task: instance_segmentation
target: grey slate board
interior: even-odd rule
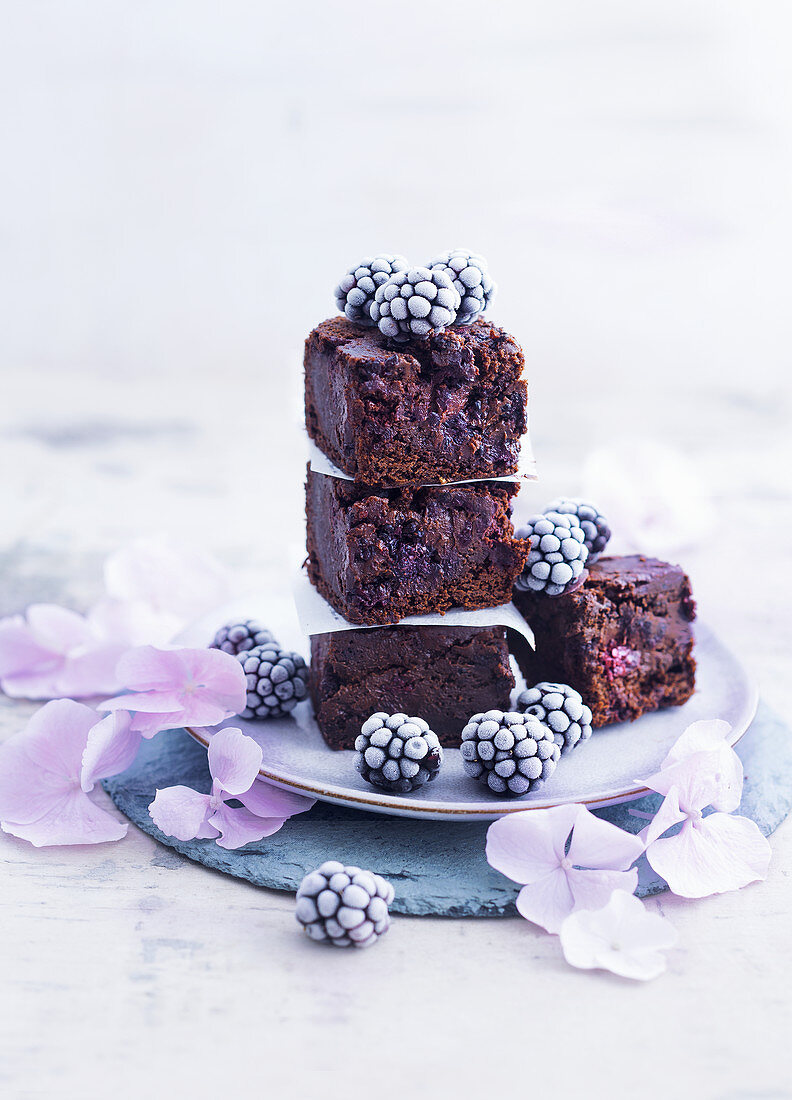
[[[163,835],[152,823],[147,809],[157,789],[180,783],[206,792],[210,785],[206,751],[180,729],[144,742],[135,764],[124,774],[103,782],[114,803],[134,824],[166,845],[209,868],[270,888],[295,891],[304,874],[329,858],[375,870],[391,881],[397,893],[391,910],[402,914],[458,917],[514,915],[518,886],[489,867],[484,856],[487,823],[472,822],[454,823],[433,822],[429,829],[423,821],[371,814],[318,802],[312,810],[289,820],[277,834],[235,851],[226,851],[210,840],[182,842]],[[745,767],[745,787],[739,812],[753,819],[768,836],[792,809],[792,731],[761,703],[755,721],[736,747]],[[631,811],[653,814],[662,800],[654,794],[634,802],[598,810],[597,815],[631,832],[638,832],[647,822]],[[639,897],[661,892],[667,887],[643,858],[639,864]]]

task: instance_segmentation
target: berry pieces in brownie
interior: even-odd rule
[[[305,348],[305,401],[307,430],[318,446],[342,471],[359,482],[385,486],[444,482],[509,475],[517,471],[521,438],[527,427],[527,387],[521,376],[524,360],[521,348],[509,334],[484,319],[467,326],[448,328],[428,338],[395,348],[378,330],[351,323],[347,318],[335,318],[319,324],[307,338]]]
[[[688,577],[679,566],[641,556],[603,557],[590,567],[587,579],[579,591],[552,598],[541,592],[515,591],[514,602],[535,632],[536,652],[518,642],[517,659],[528,684],[543,680],[563,682],[578,690],[592,710],[594,727],[636,718],[647,712],[688,701],[695,688],[692,623],[695,618],[695,605]]]
[[[328,745],[334,749],[352,749],[363,722],[374,712],[401,712],[420,715],[438,735],[444,746],[459,746],[462,730],[471,714],[495,708],[507,710],[514,682],[504,628],[434,627],[395,626],[315,635],[311,638],[312,668],[310,691],[317,723]]]
[[[321,594],[351,623],[367,625],[395,623],[406,616],[445,611],[455,606],[473,609],[497,606],[510,601],[513,584],[527,558],[528,544],[514,537],[510,505],[518,487],[510,483],[479,482],[474,484],[377,490],[309,470],[306,485],[308,575]]]

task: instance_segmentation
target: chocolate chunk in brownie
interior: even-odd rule
[[[514,602],[535,632],[536,652],[517,641],[513,644],[518,662],[529,686],[540,681],[564,682],[578,690],[592,710],[594,726],[634,719],[647,712],[688,701],[695,688],[692,623],[696,614],[689,579],[679,566],[642,556],[604,557],[589,567],[588,579],[578,591],[558,597],[514,590]]]
[[[504,628],[432,627],[395,626],[315,635],[311,640],[311,696],[317,723],[330,748],[350,750],[363,722],[375,712],[403,713],[424,718],[446,746],[459,746],[461,731],[472,714],[492,709],[508,710],[514,682]]]
[[[349,622],[369,625],[395,623],[406,616],[445,611],[455,606],[471,609],[497,606],[510,601],[513,582],[522,570],[529,544],[514,537],[510,504],[518,488],[512,483],[482,482],[463,485],[376,489],[314,472],[309,467],[306,486],[308,574],[319,591]]]
[[[521,376],[524,360],[522,350],[510,334],[482,319],[469,326],[455,326],[401,348],[392,346],[377,328],[363,328],[340,316],[320,323],[308,336],[305,346],[305,402],[307,430],[322,451],[348,476],[370,485],[395,485],[446,482],[474,478],[491,478],[516,472],[521,436],[527,431],[527,387]]]

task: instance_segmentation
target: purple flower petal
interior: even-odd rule
[[[249,789],[236,796],[250,811],[260,817],[277,817],[286,818],[310,810],[317,800],[275,787],[263,780],[256,780]]]
[[[110,714],[91,728],[88,734],[87,741],[82,757],[81,774],[81,786],[84,791],[91,791],[97,780],[124,772],[135,759],[141,743],[141,734],[131,729],[131,720],[128,713],[120,711]]]
[[[27,737],[24,732],[10,738],[0,746],[0,821],[12,821],[24,824],[31,823],[42,817],[72,789],[72,782],[67,776],[43,769],[33,761],[26,750]]]
[[[606,969],[620,976],[640,980],[648,980],[658,976],[666,969],[666,960],[662,952],[677,943],[677,934],[671,923],[658,914],[648,912],[639,900],[626,891],[616,890],[606,905],[596,910],[580,910],[569,916],[560,929],[561,946],[567,962],[576,967],[586,969]]]
[[[237,727],[225,727],[211,737],[208,750],[208,760],[210,772],[216,783],[229,795],[237,797],[248,790],[257,778],[262,760],[262,749],[252,737],[247,736]]]
[[[35,846],[94,844],[115,841],[125,837],[129,825],[117,821],[109,814],[93,803],[79,787],[74,786],[53,803],[49,810],[35,821],[24,823],[2,820],[0,824],[7,833],[28,841]]]
[[[582,808],[579,804],[571,804],[544,810],[531,810],[509,814],[494,822],[487,831],[486,856],[491,866],[514,881],[525,884],[536,882],[558,867],[565,854],[566,842]]]
[[[629,833],[612,824],[597,817],[584,807],[575,822],[568,854],[572,864],[589,869],[605,869],[611,871],[625,871],[639,858],[644,849],[644,844],[639,837]]]
[[[235,849],[252,842],[260,840],[278,831],[283,825],[286,819],[277,817],[273,818],[262,818],[243,808],[232,808],[223,803],[209,819],[210,824],[220,831],[221,835],[217,842],[219,846],[228,849]]]
[[[574,898],[566,874],[559,869],[547,874],[522,888],[518,896],[516,904],[519,912],[526,919],[553,933],[557,932],[565,918],[574,909]]]
[[[741,802],[743,783],[743,770],[742,763],[736,753],[726,744],[716,750],[693,753],[664,768],[644,782],[651,789],[665,796],[673,788],[677,790],[680,807],[687,812],[699,811],[711,805],[717,809],[729,812],[737,808]]]
[[[184,547],[164,537],[154,536],[140,538],[116,552],[105,562],[105,584],[109,597],[120,600],[140,602],[159,612],[169,613],[186,623],[228,599],[230,587],[228,573],[213,557],[192,547]]]
[[[16,615],[0,620],[0,680],[17,675],[33,669],[43,670],[55,668],[61,663],[62,655],[49,649],[37,638],[22,616]]]
[[[98,716],[92,708],[69,699],[61,699],[48,702],[33,715],[24,732],[26,752],[31,761],[44,771],[51,772],[66,778],[78,787],[83,753],[90,729],[98,722]]]
[[[154,800],[149,806],[149,813],[154,824],[165,834],[184,841],[207,835],[202,828],[207,822],[211,808],[211,799],[209,795],[199,793],[186,786],[177,785],[157,791]]]
[[[714,813],[705,818],[688,818],[677,835],[658,839],[648,845],[646,853],[648,861],[657,874],[665,879],[673,893],[683,897],[698,898],[738,889],[766,877],[771,855],[770,845],[753,821],[743,817],[720,813]]]

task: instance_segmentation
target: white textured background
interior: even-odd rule
[[[501,287],[494,315],[524,343],[541,484],[530,500],[580,488],[586,455],[622,439],[657,439],[688,456],[716,510],[709,540],[682,550],[705,616],[741,652],[776,708],[787,708],[790,677],[790,297],[792,122],[789,5],[783,1],[585,2],[236,3],[3,0],[0,5],[0,614],[42,597],[82,606],[97,595],[102,555],[137,532],[164,530],[206,543],[238,569],[242,586],[275,586],[299,552],[302,520],[299,351],[307,329],[332,310],[331,290],[340,273],[363,253],[385,247],[419,260],[456,243],[484,252]],[[774,840],[777,856],[768,882],[737,895],[696,903],[660,900],[682,932],[668,975],[646,989],[565,969],[556,943],[520,922],[401,921],[387,942],[355,959],[316,952],[293,934],[290,899],[209,875],[138,835],[98,851],[37,851],[1,836],[0,971],[3,975],[1,1084],[15,1097],[139,1095],[155,1073],[178,1096],[234,1086],[239,1095],[465,1095],[480,1083],[491,1096],[513,1089],[544,1096],[684,1094],[733,1100],[790,1097],[790,831],[788,824]],[[16,731],[29,709],[0,700],[3,731]]]

